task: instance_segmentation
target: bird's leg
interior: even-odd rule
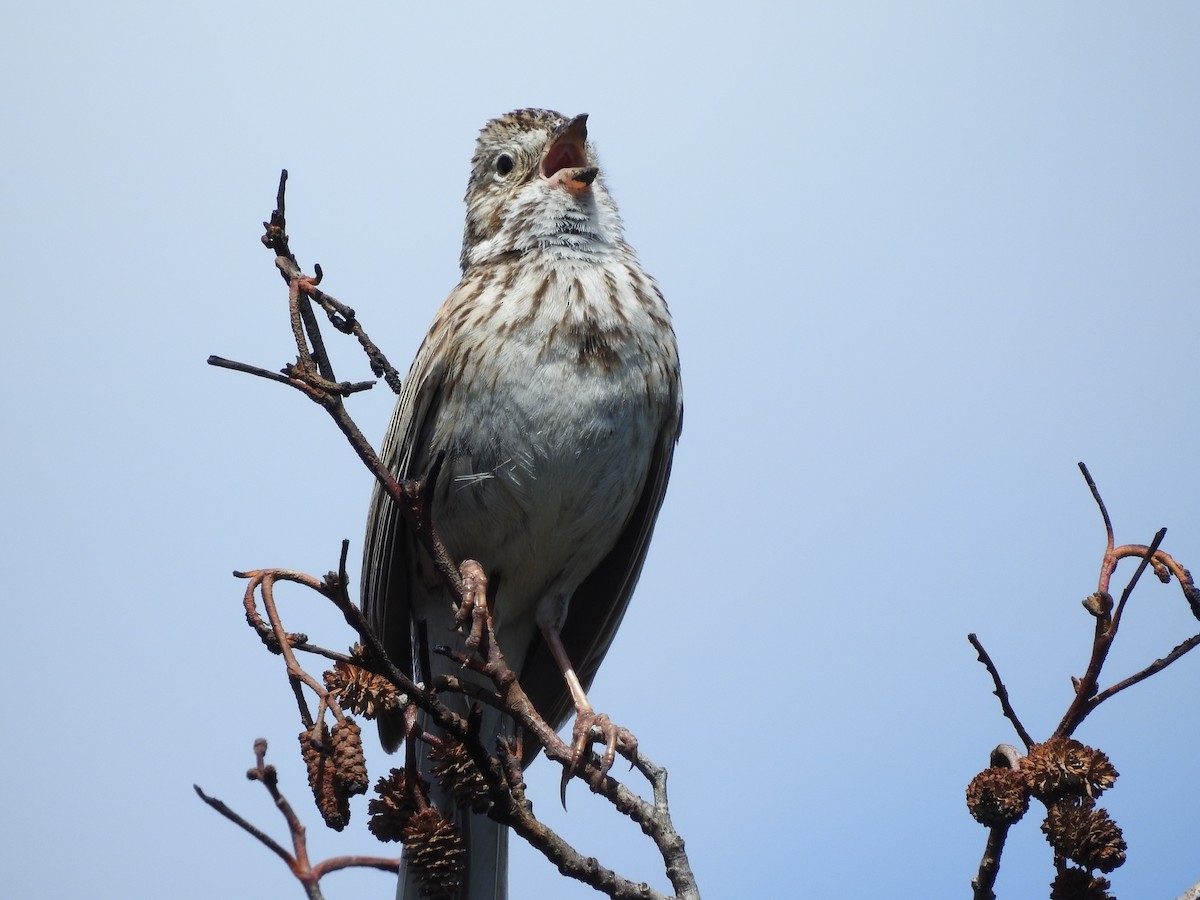
[[[557,630],[551,627],[542,626],[541,632],[567,684],[576,708],[576,718],[572,733],[572,753],[571,762],[564,773],[563,788],[578,766],[591,743],[602,740],[605,748],[601,761],[601,773],[607,773],[614,761],[619,740],[629,758],[636,758],[637,748],[637,739],[628,729],[615,725],[606,714],[595,712],[567,654]],[[594,740],[592,736],[594,729],[599,731],[600,737]]]
[[[487,597],[488,580],[481,565],[476,560],[465,560],[460,567],[460,573],[462,580],[462,589],[459,606],[455,614],[455,626],[463,626],[470,622],[470,629],[465,640],[467,655],[472,655],[483,647],[486,635],[490,632],[492,625]]]

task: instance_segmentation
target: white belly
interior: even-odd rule
[[[662,337],[644,301],[628,287],[611,307],[588,301],[606,285],[603,266],[581,267],[576,277],[557,280],[555,290],[544,292],[536,306],[513,299],[532,295],[530,286],[517,283],[502,307],[481,309],[478,326],[484,334],[459,363],[454,392],[463,392],[463,402],[452,405],[474,411],[470,422],[444,411],[432,445],[447,452],[432,516],[453,558],[474,558],[500,580],[497,625],[535,616],[539,624],[560,627],[572,593],[614,546],[640,497],[656,441],[666,418],[674,413],[666,379],[653,378],[654,341]],[[528,267],[529,278],[537,278],[536,267]],[[647,389],[662,381],[662,391]]]

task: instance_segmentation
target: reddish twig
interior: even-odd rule
[[[476,698],[501,707],[551,758],[568,767],[656,841],[678,900],[698,900],[699,895],[682,842],[671,823],[666,790],[666,771],[635,751],[632,743],[618,748],[651,784],[654,798],[648,802],[608,775],[602,761],[591,753],[576,766],[576,754],[539,715],[507,665],[494,636],[482,569],[465,579],[440,542],[421,497],[432,495],[441,464],[440,457],[422,483],[397,481],[345,410],[343,399],[371,384],[336,382],[310,303],[317,302],[340,331],[355,335],[370,358],[373,371],[398,391],[399,376],[362,330],[353,310],[320,290],[321,268],[314,265],[315,277],[304,276],[291,250],[285,230],[284,199],[287,174],[284,170],[263,243],[276,254],[276,264],[289,289],[289,315],[297,347],[297,360],[277,373],[212,356],[209,363],[290,385],[324,408],[404,516],[431,555],[448,586],[457,594],[469,632],[470,666],[486,675],[496,687],[496,694],[471,690]],[[269,569],[235,574],[250,579],[245,600],[247,619],[270,649],[284,656],[289,678],[307,725],[313,722],[303,698],[303,687],[311,688],[319,698],[317,723],[327,707],[341,720],[337,698],[300,666],[293,650],[308,650],[359,665],[364,661],[310,647],[306,635],[285,633],[274,599],[276,581],[300,583],[333,601],[364,644],[371,670],[389,680],[449,736],[462,744],[487,786],[491,816],[523,835],[566,874],[620,899],[668,900],[663,894],[626,879],[582,855],[536,819],[525,797],[521,761],[503,748],[493,758],[479,739],[478,714],[465,720],[393,666],[378,639],[349,595],[345,567],[348,542],[343,543],[339,571],[320,581],[291,570]],[[344,857],[310,867],[303,851],[303,828],[290,817],[296,851],[292,856],[276,844],[273,848],[314,892],[321,873],[353,865],[369,865],[394,870],[393,861],[364,857]],[[405,710],[409,747],[419,737],[412,705]],[[262,834],[225,808],[227,816],[257,836]],[[451,678],[438,682],[443,690],[457,686]],[[256,596],[261,597],[266,619],[258,612]],[[405,766],[410,770],[415,754],[410,753]]]
[[[1095,620],[1091,653],[1085,674],[1074,680],[1075,694],[1052,737],[1069,738],[1094,709],[1112,696],[1162,670],[1200,644],[1200,634],[1193,636],[1138,672],[1102,691],[1098,690],[1099,680],[1131,596],[1148,566],[1165,584],[1173,575],[1179,583],[1194,613],[1200,618],[1200,597],[1188,571],[1160,548],[1167,529],[1160,529],[1148,546],[1132,544],[1116,546],[1112,521],[1095,482],[1085,464],[1079,466],[1103,519],[1106,535],[1106,544],[1101,564],[1098,590],[1083,602]],[[972,884],[975,900],[995,900],[994,886],[1009,825],[997,825],[990,829],[986,849]],[[1018,719],[996,667],[974,633],[967,636],[991,676],[1004,713],[1016,729],[1028,752],[1035,744]],[[1120,561],[1134,556],[1141,561],[1115,604],[1109,591],[1112,577]],[[991,767],[1019,768],[1019,754],[1013,747],[998,755],[1004,746],[993,752]],[[1061,876],[1065,874],[1065,857],[1056,855],[1056,868]]]
[[[290,681],[298,692],[300,684],[312,689],[334,709],[337,700],[299,665],[275,604],[273,586],[277,580],[301,584],[332,600],[369,649],[385,675],[454,739],[462,743],[487,785],[492,807],[488,814],[517,832],[569,876],[621,900],[668,900],[667,896],[625,878],[581,853],[536,818],[530,804],[512,788],[514,778],[483,746],[477,730],[392,666],[357,606],[350,601],[345,586],[345,542],[338,571],[321,581],[302,573],[281,569],[237,573],[251,581],[248,596],[258,586],[274,643],[282,647]],[[666,771],[639,752],[631,761],[652,786],[654,800],[649,802],[607,774],[594,754],[577,767],[576,773],[593,791],[607,798],[619,812],[636,822],[658,847],[677,898],[699,898],[684,846],[671,821],[666,788]],[[573,751],[538,714],[506,662],[493,632],[491,617],[484,614],[481,622],[480,649],[487,656],[471,659],[472,666],[495,683],[501,707],[544,747],[545,755],[566,767],[573,761]]]
[[[623,746],[618,749],[651,784],[655,801],[649,802],[607,774],[601,760],[593,754],[574,770],[593,792],[605,797],[619,812],[634,821],[653,840],[663,860],[668,877],[679,900],[698,900],[699,894],[682,839],[674,829],[669,812],[665,770],[641,754]],[[667,899],[641,883],[632,882],[579,853],[534,817],[531,806],[517,802],[494,771],[495,761],[488,757],[476,758],[476,749],[467,746],[489,785],[489,795],[495,804],[489,816],[511,827],[565,873],[615,898]],[[504,707],[523,729],[541,744],[547,757],[561,764],[567,772],[576,762],[575,748],[564,742],[536,711],[506,662],[495,638],[491,616],[472,616],[472,621],[484,631],[478,645],[485,654],[481,671],[494,682]],[[469,561],[463,565],[467,592],[475,590],[482,572],[473,570],[479,565]]]
[[[358,608],[349,598],[346,588],[345,564],[348,542],[343,541],[339,572],[321,580],[295,570],[273,569],[234,572],[235,576],[249,580],[244,601],[248,621],[272,651],[284,655],[289,679],[293,685],[302,684],[312,689],[320,700],[328,699],[330,708],[340,722],[343,713],[335,698],[331,697],[323,684],[300,666],[292,650],[309,648],[306,635],[285,632],[274,599],[274,584],[281,581],[302,585],[332,601],[358,636],[360,641],[371,650],[373,661],[380,672],[414,703],[431,715],[439,725],[460,740],[466,737],[465,724],[461,718],[438,701],[435,696],[420,687],[390,662],[381,644]],[[362,661],[318,647],[310,651],[329,658],[340,659],[360,666]],[[254,598],[261,594],[270,624],[264,622],[257,612]],[[310,716],[305,719],[307,728],[313,724]],[[301,703],[303,717],[307,708]]]
[[[339,329],[355,335],[368,354],[373,371],[386,379],[393,390],[400,390],[399,375],[362,329],[351,308],[318,289],[322,274],[319,266],[315,266],[316,276],[304,275],[290,247],[286,232],[285,197],[287,171],[283,170],[276,197],[276,207],[265,227],[262,243],[276,254],[276,265],[289,287],[289,315],[297,350],[297,361],[282,368],[282,377],[261,368],[215,356],[209,356],[209,364],[285,383],[300,391],[326,410],[358,455],[413,526],[414,532],[430,552],[446,582],[456,594],[462,592],[458,572],[435,533],[427,527],[423,528],[418,484],[398,482],[345,410],[343,398],[371,386],[369,382],[337,382],[309,301],[320,302]]]
[[[1146,550],[1141,563],[1123,592],[1114,612],[1110,614],[1105,612],[1096,617],[1095,632],[1091,657],[1084,675],[1076,685],[1074,698],[1052,736],[1070,737],[1082,722],[1097,705],[1093,701],[1097,693],[1099,678],[1117,632],[1125,605],[1165,535],[1167,529],[1163,528],[1156,535],[1150,546]]]
[[[209,796],[194,784],[194,790],[205,803],[248,833],[281,858],[304,888],[307,897],[311,900],[319,900],[323,897],[319,885],[320,878],[330,872],[348,868],[371,868],[394,873],[399,871],[400,859],[365,856],[344,856],[331,858],[312,866],[309,860],[306,839],[306,829],[289,802],[279,789],[277,772],[274,767],[265,763],[266,739],[258,739],[254,745],[256,764],[247,773],[247,777],[263,784],[288,826],[293,848],[291,854],[269,836],[235,812],[220,800]]]
[[[373,373],[378,377],[383,377],[393,392],[399,393],[401,388],[400,375],[358,323],[354,310],[331,296],[317,289],[323,274],[319,265],[313,265],[316,276],[306,288],[308,295],[324,308],[331,323],[341,332],[355,336],[368,356]],[[281,171],[276,198],[276,204],[269,221],[263,223],[265,231],[261,239],[263,244],[278,256],[277,265],[283,278],[289,285],[300,273],[300,266],[290,247],[285,218],[287,169]],[[319,342],[319,331],[314,320],[305,324]]]
[[[1115,547],[1113,527],[1108,512],[1095,483],[1085,464],[1080,461],[1079,466],[1102,516],[1106,532],[1106,549],[1102,561],[1097,591],[1109,594],[1111,578],[1120,560],[1131,557],[1149,558],[1157,577],[1166,584],[1172,575],[1176,578],[1195,615],[1200,619],[1200,597],[1189,571],[1168,554],[1156,548],[1152,553],[1146,545],[1130,544]]]
[[[294,862],[293,857],[271,837],[243,818],[219,799],[208,796],[199,786],[194,784],[193,787],[198,796],[208,805],[250,834],[262,843],[291,867]]]

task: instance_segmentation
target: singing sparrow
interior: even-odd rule
[[[666,486],[683,414],[676,340],[663,296],[623,237],[622,224],[587,138],[586,114],[569,118],[547,110],[523,109],[492,120],[482,129],[471,164],[460,281],[437,313],[406,378],[381,454],[397,478],[422,479],[441,456],[434,496],[425,496],[433,524],[454,560],[477,559],[488,575],[497,642],[539,713],[557,729],[574,709],[586,729],[594,715],[585,693],[614,637],[639,576]],[[364,609],[395,664],[412,670],[414,627],[423,620],[432,643],[448,642],[453,628],[452,598],[388,497],[376,488],[368,519],[363,574]],[[506,830],[475,816],[468,835],[469,872],[462,897],[489,900],[505,896]],[[503,725],[489,712],[482,737],[489,748]],[[430,676],[458,668],[436,656]],[[400,738],[385,727],[380,734],[390,750]]]

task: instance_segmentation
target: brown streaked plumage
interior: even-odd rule
[[[536,708],[556,728],[575,710],[586,724],[593,714],[584,694],[609,646],[637,581],[667,482],[683,416],[678,357],[667,306],[630,248],[586,137],[586,118],[532,109],[515,111],[484,126],[473,157],[461,260],[463,278],[439,310],[404,384],[381,455],[398,477],[420,479],[445,455],[431,503],[432,520],[453,558],[478,560],[492,581],[497,640]],[[367,614],[397,665],[413,669],[412,629],[424,619],[432,644],[453,642],[452,600],[390,501],[376,490],[368,520],[362,591]],[[477,815],[469,824],[469,873],[461,897],[474,900],[505,897],[505,832]],[[503,726],[491,712],[483,723],[488,746]],[[454,668],[438,656],[426,677]],[[383,730],[383,743],[393,749],[399,736]]]

